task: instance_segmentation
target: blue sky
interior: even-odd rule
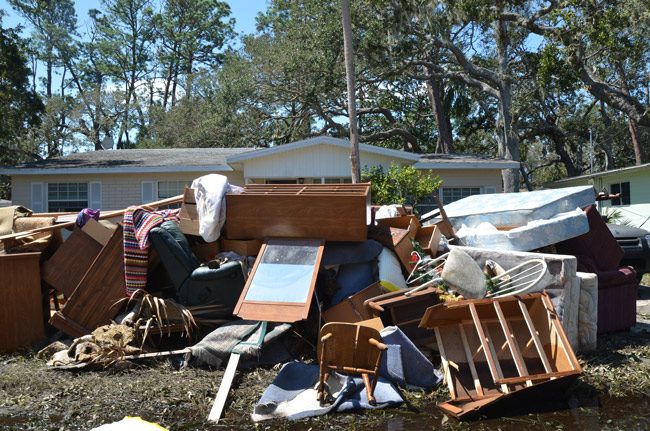
[[[231,6],[232,15],[236,20],[236,29],[237,33],[253,33],[255,30],[255,18],[259,12],[267,10],[267,0],[225,0]],[[100,0],[75,0],[77,15],[82,32],[85,23],[88,18],[87,10],[94,8],[100,8]],[[23,23],[23,19],[16,15],[11,7],[6,0],[0,0],[0,8],[10,15],[3,18],[3,27],[14,27],[18,24]]]

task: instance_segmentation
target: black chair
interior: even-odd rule
[[[201,265],[199,261],[193,253],[187,238],[181,231],[177,223],[173,221],[167,221],[152,229],[149,234],[152,245],[156,251],[176,290],[176,298],[178,302],[186,306],[210,305],[219,304],[224,306],[224,315],[231,315],[245,284],[245,279],[241,264],[237,262],[228,262],[216,268]]]

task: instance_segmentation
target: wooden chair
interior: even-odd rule
[[[353,374],[360,374],[365,384],[369,405],[375,405],[374,389],[377,383],[382,351],[387,349],[386,345],[380,342],[380,335],[377,329],[357,324],[334,322],[325,324],[321,329],[317,353],[320,361],[320,374],[317,398],[322,404],[326,399],[326,388],[325,384],[331,371],[336,371]]]

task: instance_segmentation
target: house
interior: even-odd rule
[[[194,178],[210,173],[224,174],[232,184],[263,183],[271,184],[290,183],[351,183],[350,160],[350,145],[348,140],[323,136],[265,149],[243,148],[138,149],[96,151],[76,154],[0,169],[0,175],[10,176],[12,181],[12,200],[14,204],[27,206],[36,212],[75,211],[86,207],[111,210],[179,195],[185,186],[190,184]],[[416,154],[364,144],[359,144],[361,167],[382,166],[386,170],[393,164],[412,165],[417,169],[433,171],[443,179],[441,195],[445,203],[473,194],[502,192],[501,169],[518,168],[518,162],[474,156],[433,154]]]
[[[547,187],[554,188],[584,185],[593,185],[597,192],[606,191],[612,194],[620,194],[620,198],[598,202],[600,213],[605,214],[613,209],[619,210],[623,218],[629,221],[631,225],[646,229],[650,228],[650,163],[641,165],[616,169],[559,180],[546,184]]]

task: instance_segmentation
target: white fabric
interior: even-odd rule
[[[400,214],[398,210],[398,205],[394,204],[390,205],[384,205],[379,208],[376,212],[375,215],[375,219],[391,218],[394,217],[399,216]]]
[[[218,240],[223,226],[225,222],[226,208],[225,197],[226,193],[237,193],[241,192],[241,188],[229,184],[227,177],[217,174],[209,174],[204,176],[197,178],[192,182],[191,188],[194,189],[198,216],[199,216],[199,234],[208,243]]]

